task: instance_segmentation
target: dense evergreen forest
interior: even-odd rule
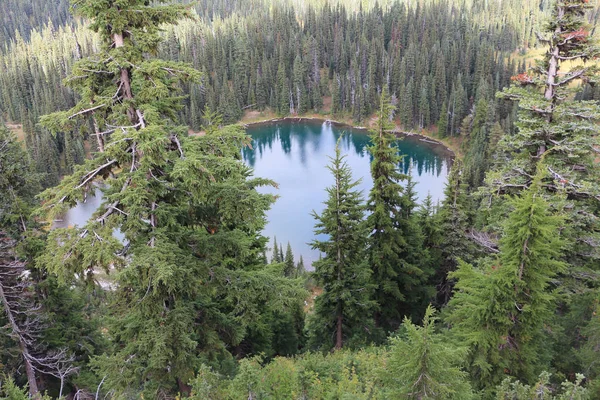
[[[600,399],[600,124],[600,48],[597,29],[600,7],[586,0],[526,1],[332,1],[204,0],[196,3],[134,0],[8,1],[0,4],[0,305],[0,398],[145,399]],[[256,176],[241,160],[241,149],[251,143],[240,124],[251,113],[269,116],[319,116],[369,126],[372,189],[363,195],[339,146],[326,169],[332,178],[323,212],[314,214],[316,238],[311,244],[323,257],[309,268],[275,240],[271,260],[265,256],[270,240],[261,234],[275,197],[256,189],[278,183]],[[416,201],[414,178],[399,169],[401,158],[394,146],[397,130],[419,132],[459,145],[441,204]],[[50,229],[50,222],[101,186],[104,202],[85,226]],[[101,285],[99,275],[108,276],[111,285]]]

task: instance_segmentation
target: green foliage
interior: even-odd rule
[[[107,336],[114,347],[104,355],[93,360],[92,365],[99,376],[106,377],[103,389],[124,397],[153,396],[157,393],[172,393],[188,381],[203,361],[215,366],[228,364],[234,353],[243,354],[243,339],[258,330],[265,339],[273,336],[273,328],[266,323],[274,311],[287,312],[305,296],[299,282],[283,278],[279,269],[265,266],[261,259],[266,241],[260,234],[265,222],[264,213],[275,198],[257,192],[256,188],[273,182],[251,176],[251,170],[240,161],[241,147],[249,143],[249,139],[239,127],[211,129],[202,137],[188,137],[186,127],[177,125],[176,111],[181,109],[181,81],[197,81],[199,73],[186,64],[152,58],[160,41],[159,26],[191,15],[184,6],[147,6],[144,1],[133,1],[122,6],[90,0],[76,3],[75,8],[81,15],[92,18],[92,26],[104,40],[101,53],[77,63],[68,83],[81,94],[81,101],[71,110],[42,118],[42,122],[52,129],[70,123],[72,119],[89,117],[104,133],[99,144],[99,152],[59,184],[43,193],[45,215],[56,215],[79,199],[97,183],[102,186],[105,200],[93,219],[82,228],[57,230],[52,233],[45,254],[37,261],[69,286],[74,278],[89,278],[99,268],[116,273],[117,289],[108,307]],[[112,236],[114,228],[122,232],[126,246]]]
[[[328,241],[314,241],[311,246],[323,253],[324,257],[313,263],[315,270],[313,276],[324,291],[316,298],[314,313],[310,316],[309,327],[311,334],[309,347],[325,350],[329,350],[333,347],[340,350],[344,345],[357,346],[369,341],[370,332],[374,331],[371,316],[375,305],[371,298],[373,285],[370,280],[370,270],[364,261],[367,236],[364,221],[364,209],[361,192],[354,189],[361,181],[353,181],[350,168],[341,154],[338,140],[335,156],[331,158],[331,163],[328,167],[334,178],[334,184],[326,189],[328,195],[323,212],[319,215],[313,211],[313,216],[317,221],[314,233],[328,235]]]
[[[33,170],[28,156],[14,136],[4,125],[0,123],[0,228],[13,234],[19,234],[25,232],[30,223],[29,216],[34,205],[33,198],[40,188],[40,176]]]
[[[27,388],[20,388],[17,386],[12,378],[4,376],[0,376],[0,399],[5,400],[26,400],[31,399],[27,391]],[[38,400],[50,400],[49,396],[43,395],[45,396],[38,396]]]
[[[417,399],[469,399],[474,397],[468,380],[468,374],[461,370],[460,366],[464,359],[466,348],[456,348],[453,344],[449,343],[444,335],[435,332],[435,323],[434,310],[430,305],[426,310],[422,327],[416,326],[405,318],[401,328],[402,336],[391,338],[391,345],[389,357],[384,373],[385,392],[388,398]]]
[[[584,376],[580,374],[576,374],[575,382],[565,381],[561,384],[559,392],[550,382],[551,373],[543,372],[539,375],[539,380],[532,386],[523,384],[519,381],[514,381],[507,377],[498,388],[496,399],[499,400],[560,400],[583,400],[590,399],[588,391],[583,385]]]
[[[453,325],[453,331],[469,348],[469,370],[479,389],[489,389],[500,382],[505,374],[531,382],[547,361],[548,322],[552,317],[557,298],[551,287],[554,277],[564,270],[565,265],[560,261],[564,240],[556,233],[563,219],[550,213],[548,204],[540,194],[540,187],[536,185],[527,190],[521,197],[512,201],[513,209],[506,223],[503,236],[500,243],[500,255],[483,263],[482,269],[463,263],[450,277],[457,279],[454,296],[449,303],[450,313],[446,320]]]
[[[284,271],[284,275],[288,277],[293,277],[295,274],[295,267],[294,258],[291,246],[289,242],[288,242],[287,246],[284,260],[285,266]]]
[[[434,278],[434,282],[437,288],[437,305],[444,306],[450,299],[453,286],[453,282],[447,275],[455,270],[460,260],[471,260],[474,252],[472,244],[466,235],[469,227],[469,207],[467,195],[467,189],[462,172],[462,164],[459,160],[455,160],[450,173],[444,192],[444,200],[436,216],[441,233],[439,248],[441,257],[439,267]]]
[[[384,365],[386,354],[383,350],[368,349],[355,352],[345,350],[337,351],[333,354],[309,353],[295,359],[277,358],[263,366],[260,358],[256,357],[242,360],[237,375],[232,379],[226,379],[203,366],[192,383],[192,399],[216,399],[239,400],[251,398],[256,399],[327,399],[331,398],[374,399],[383,399],[379,374]]]
[[[397,169],[401,159],[393,145],[396,136],[389,131],[392,127],[390,120],[393,115],[393,107],[385,91],[381,97],[377,127],[371,134],[372,145],[368,148],[372,156],[371,173],[374,183],[369,195],[367,210],[371,213],[367,218],[367,226],[371,233],[368,243],[368,262],[372,270],[372,281],[376,285],[374,298],[379,308],[375,316],[376,324],[387,332],[395,330],[399,326],[402,316],[409,312],[411,306],[423,299],[418,286],[426,277],[421,267],[422,259],[411,251],[418,251],[422,237],[413,219],[414,199],[411,187],[404,189],[400,183],[408,178]]]
[[[587,1],[559,1],[554,4],[552,14],[543,32],[543,44],[548,48],[542,59],[527,71],[512,77],[513,84],[497,97],[518,102],[519,117],[516,123],[518,130],[514,135],[505,135],[500,142],[498,164],[493,172],[487,176],[488,193],[515,193],[531,186],[537,167],[543,163],[547,172],[542,185],[554,208],[562,208],[567,216],[569,236],[575,239],[568,251],[569,261],[576,266],[591,266],[597,262],[599,248],[597,234],[598,219],[597,210],[600,194],[597,183],[600,177],[596,162],[597,148],[600,144],[599,137],[600,104],[596,101],[582,100],[575,95],[583,90],[576,82],[597,81],[598,65],[585,62],[600,55],[600,48],[590,33],[584,14],[592,7]],[[561,202],[556,196],[567,195],[568,202]],[[562,70],[567,59],[570,64],[569,70]]]
[[[580,361],[586,376],[590,381],[589,387],[591,392],[593,393],[592,397],[597,396],[600,392],[600,367],[597,362],[600,351],[600,309],[599,302],[597,299],[592,306],[592,315],[590,319],[582,330],[582,334],[585,339],[583,346],[576,350],[576,358]]]

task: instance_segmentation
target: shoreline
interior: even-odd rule
[[[347,123],[334,120],[316,117],[294,117],[286,116],[288,117],[272,118],[248,123],[240,122],[236,123],[246,128],[256,126],[266,125],[279,122],[304,122],[302,121],[328,123],[337,127],[345,127],[356,130],[368,132],[370,128],[363,126],[355,126]],[[449,147],[441,141],[419,133],[402,131],[396,127],[390,131],[396,135],[396,136],[409,137],[431,147],[436,151],[441,151],[451,158],[454,161],[457,157],[456,153]]]

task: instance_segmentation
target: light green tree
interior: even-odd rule
[[[468,380],[468,374],[460,368],[467,349],[456,347],[442,334],[435,332],[435,311],[430,305],[425,312],[422,326],[415,325],[406,317],[402,325],[402,336],[395,337],[390,340],[391,345],[389,359],[385,369],[382,374],[386,394],[391,398],[416,399],[468,399],[473,398],[473,393]]]

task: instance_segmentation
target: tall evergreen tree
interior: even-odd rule
[[[493,386],[499,384],[507,374],[531,383],[547,364],[547,335],[545,327],[552,317],[557,297],[552,288],[554,277],[565,269],[565,264],[560,261],[564,241],[557,232],[562,223],[562,218],[551,214],[548,204],[541,194],[541,175],[530,188],[512,202],[513,209],[505,226],[498,256],[484,264],[481,270],[463,262],[455,272],[449,275],[457,280],[454,296],[449,304],[450,311],[447,321],[453,325],[453,330],[469,347],[469,370],[479,389],[493,390]]]
[[[47,250],[39,262],[68,285],[74,277],[91,278],[96,269],[124,268],[120,271],[108,332],[115,347],[114,352],[95,360],[94,366],[105,379],[103,388],[124,397],[150,397],[188,390],[187,383],[202,360],[225,359],[244,338],[247,329],[261,319],[261,309],[289,288],[282,301],[295,303],[301,292],[262,264],[260,257],[265,241],[259,233],[264,224],[264,213],[274,199],[269,195],[258,194],[255,187],[273,182],[251,178],[250,170],[240,160],[240,147],[250,142],[242,130],[233,128],[212,132],[201,137],[187,137],[187,127],[177,125],[175,112],[181,108],[179,92],[181,81],[198,79],[198,72],[185,64],[152,58],[160,41],[160,27],[191,15],[189,8],[182,5],[149,5],[145,0],[111,1],[84,0],[74,2],[74,9],[80,16],[91,19],[91,28],[99,33],[103,44],[100,53],[77,63],[69,81],[81,94],[81,100],[73,109],[45,116],[41,123],[52,129],[61,129],[76,119],[94,115],[106,135],[105,152],[96,154],[58,186],[44,192],[45,209],[50,217],[61,213],[95,187],[94,182],[104,182],[104,203],[83,228],[56,229],[51,233]],[[113,237],[115,227],[123,233],[126,246]],[[281,289],[276,297],[270,288],[274,283]]]
[[[577,266],[591,266],[597,263],[600,253],[598,230],[600,223],[597,211],[600,201],[600,170],[596,165],[597,149],[600,145],[599,133],[600,105],[597,101],[578,100],[574,95],[582,89],[576,82],[597,80],[598,65],[584,62],[600,56],[600,48],[590,34],[585,15],[592,5],[586,0],[559,0],[554,3],[552,14],[539,40],[548,47],[542,60],[529,70],[512,77],[513,85],[498,95],[502,98],[517,101],[519,107],[518,132],[513,135],[505,135],[500,142],[498,164],[493,173],[488,174],[487,181],[490,193],[515,193],[530,186],[538,166],[542,161],[548,173],[541,184],[547,195],[552,196],[556,193],[566,193],[569,201],[565,204],[570,228],[575,230],[569,235],[576,238],[568,250],[570,262]],[[566,60],[571,64],[570,70],[560,71]],[[558,201],[552,201],[553,207],[561,207]]]
[[[328,198],[325,209],[321,215],[313,211],[313,217],[317,220],[315,234],[327,234],[329,239],[325,241],[314,241],[311,246],[323,253],[324,257],[313,264],[315,269],[314,275],[317,281],[323,288],[323,292],[315,299],[315,311],[310,320],[311,342],[312,346],[327,350],[333,348],[340,349],[345,345],[358,345],[366,342],[372,329],[372,320],[369,316],[373,308],[373,303],[370,298],[372,286],[369,279],[370,271],[364,260],[364,252],[367,235],[364,224],[364,208],[361,193],[354,189],[361,181],[352,181],[351,170],[341,154],[338,141],[335,156],[331,160],[331,164],[328,168],[334,177],[334,184],[327,189]]]
[[[303,259],[302,255],[300,255],[300,258],[296,267],[296,275],[297,277],[301,277],[305,276],[306,272],[306,270]]]
[[[284,270],[284,275],[287,277],[294,277],[295,267],[294,258],[291,246],[289,242],[288,242],[285,255],[284,261],[285,265]]]
[[[444,233],[441,235],[439,247],[441,260],[434,279],[437,290],[437,306],[443,306],[448,302],[451,296],[454,281],[448,278],[448,274],[455,270],[460,260],[471,260],[473,251],[471,242],[467,236],[469,225],[467,197],[467,191],[462,174],[462,164],[459,160],[455,160],[449,175],[444,194],[444,199],[437,215],[440,231]]]
[[[407,253],[408,245],[401,228],[403,219],[402,210],[404,189],[400,183],[407,178],[397,169],[401,159],[394,144],[396,138],[390,131],[392,127],[391,122],[393,107],[385,90],[381,97],[376,130],[371,133],[371,144],[368,149],[372,156],[371,173],[374,183],[369,195],[367,208],[370,213],[367,219],[367,225],[371,232],[368,245],[368,261],[372,271],[373,282],[376,286],[374,298],[379,308],[376,314],[376,323],[386,331],[393,331],[401,324],[403,304],[407,299],[405,290],[410,288],[414,277],[421,275],[421,271],[418,266],[412,265],[403,257]]]
[[[283,259],[280,258],[279,247],[277,243],[276,237],[274,237],[273,250],[273,255],[271,261],[271,263],[278,263],[283,262]]]

